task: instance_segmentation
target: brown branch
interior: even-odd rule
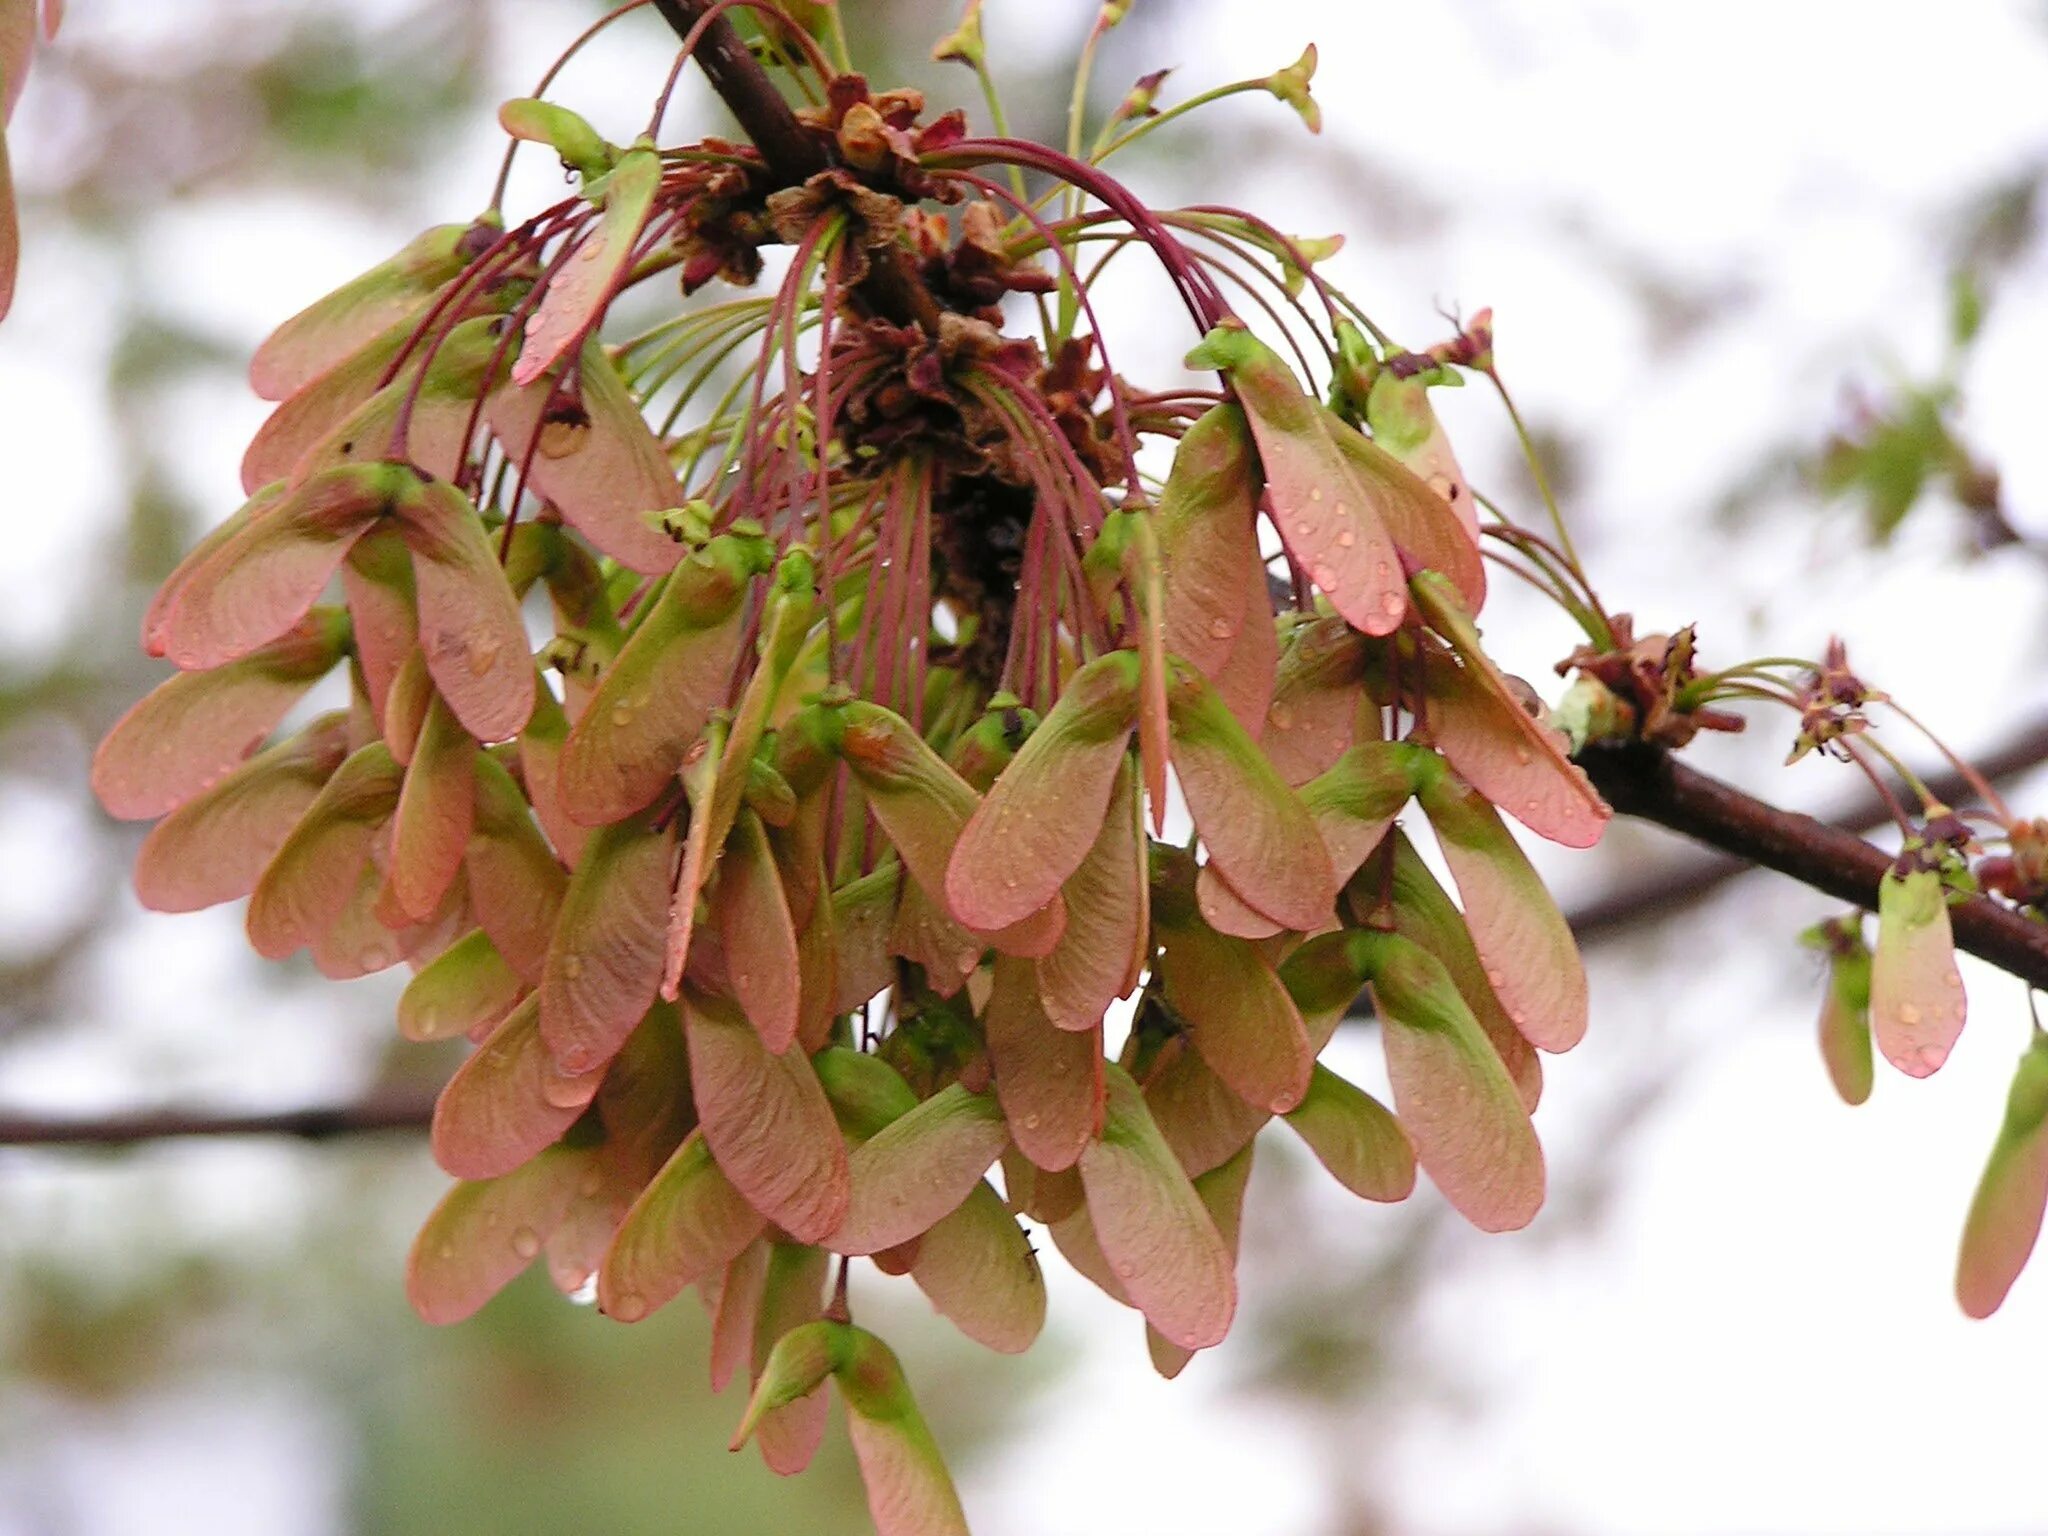
[[[1626,884],[1576,908],[1568,915],[1575,934],[1584,943],[1669,916],[1755,866],[1725,854],[1692,859],[1659,875]],[[2024,727],[2000,747],[1972,760],[1983,777],[1996,785],[2048,762],[2048,716]],[[1858,796],[1821,818],[1827,825],[1849,832],[1866,833],[1891,821],[1889,811],[1875,790],[1866,785]],[[1958,771],[1926,774],[1927,788],[1943,803],[1961,805],[1974,801],[1974,791]]]
[[[829,167],[825,147],[805,129],[729,21],[723,15],[707,27],[692,56],[776,176],[794,185]],[[653,0],[653,7],[685,41],[710,7],[711,0]]]
[[[1590,748],[1578,757],[1595,784],[1618,812],[1655,822],[1735,857],[1746,865],[1773,869],[1848,903],[1873,910],[1892,856],[1855,834],[1801,813],[1779,809],[1678,761],[1660,749],[1635,745]],[[2048,987],[2048,927],[1984,897],[1972,896],[1950,907],[1956,946],[2035,986]]]
[[[727,19],[721,16],[707,27],[692,55],[776,177],[787,185],[799,185],[831,166],[832,158],[825,144],[806,129]],[[939,327],[939,305],[896,245],[870,251],[869,273],[855,293],[867,309],[899,325],[916,324],[935,336]],[[712,5],[712,0],[653,0],[653,7],[682,39],[686,39]]]
[[[314,1141],[373,1132],[418,1131],[429,1124],[438,1089],[382,1089],[356,1101],[335,1105],[255,1113],[223,1113],[192,1109],[165,1109],[92,1117],[69,1117],[0,1112],[0,1146],[120,1147],[175,1138],[277,1136]]]

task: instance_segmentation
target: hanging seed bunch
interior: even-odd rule
[[[1312,49],[1290,67],[1160,110],[1156,74],[1065,149],[993,135],[852,72],[831,7],[807,7],[815,32],[763,4],[739,10],[802,102],[772,141],[611,144],[565,107],[536,97],[503,106],[505,131],[560,158],[575,192],[517,224],[499,212],[438,228],[281,326],[254,358],[252,385],[276,407],[246,452],[244,505],[193,549],[148,607],[143,644],[178,670],[116,725],[94,761],[94,788],[114,815],[155,820],[135,872],[146,905],[179,912],[246,897],[253,946],[343,979],[407,965],[400,1031],[477,1046],[439,1098],[431,1147],[455,1184],[418,1236],[408,1289],[429,1321],[462,1319],[532,1263],[630,1324],[694,1288],[715,1319],[712,1383],[754,1382],[741,1433],[782,1473],[809,1462],[838,1393],[885,1534],[964,1529],[953,1490],[888,1346],[854,1324],[853,1259],[912,1282],[973,1340],[1021,1352],[1046,1315],[1032,1222],[1084,1276],[1142,1315],[1153,1364],[1170,1376],[1230,1328],[1241,1204],[1257,1138],[1276,1118],[1360,1198],[1405,1200],[1420,1168],[1454,1209],[1489,1232],[1529,1223],[1544,1197],[1539,1053],[1569,1050],[1587,1027],[1586,981],[1568,929],[1507,824],[1574,848],[1594,844],[1610,815],[1535,698],[1481,644],[1489,562],[1538,583],[1588,632],[1565,719],[1576,737],[1681,742],[1756,680],[1693,670],[1689,634],[1639,641],[1591,595],[1561,520],[1545,535],[1479,513],[1428,392],[1495,369],[1487,314],[1422,352],[1400,348],[1315,270],[1338,242],[1291,239],[1248,212],[1150,207],[1103,163],[1191,106],[1238,92],[1276,96],[1317,127]],[[1962,1020],[1942,901],[1953,836],[1933,826],[1888,894],[1876,961],[1838,924],[1830,1058],[1850,1080],[1865,1006],[1891,1059],[1930,1071]],[[1147,261],[1165,278],[1196,372],[1146,388],[1119,374],[1090,290],[1107,267]],[[1394,1103],[1385,1106],[1317,1059],[1364,993],[1379,1021]],[[688,38],[727,74],[753,72],[714,6]],[[2042,1181],[2039,1089],[2001,1157]],[[937,52],[988,76],[974,9]],[[2016,830],[2009,879],[2039,898],[2048,863]],[[1811,724],[1845,739],[1841,698],[1814,696]],[[306,695],[335,675],[342,706],[306,719]]]

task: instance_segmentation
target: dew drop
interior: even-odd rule
[[[455,1245],[451,1242],[445,1242],[438,1246],[437,1257],[444,1261],[451,1260],[455,1254]]]
[[[1313,526],[1306,521],[1296,523],[1295,532],[1298,539],[1306,540],[1312,536]]]
[[[577,259],[586,262],[592,262],[596,260],[603,254],[604,242],[594,237],[586,240],[579,249]]]
[[[1023,1122],[1024,1127],[1028,1130],[1035,1130],[1040,1126],[1041,1118],[1037,1113],[1025,1115]]]
[[[1330,566],[1323,564],[1318,564],[1311,568],[1310,576],[1314,584],[1327,590],[1335,585],[1336,579],[1336,574]]]
[[[613,708],[610,715],[611,722],[614,727],[622,729],[630,725],[634,717],[634,712],[629,706],[622,704]]]
[[[1355,543],[1355,533],[1349,527],[1339,530],[1336,540],[1337,545],[1341,548],[1350,549]]]
[[[619,1296],[609,1310],[610,1315],[623,1322],[631,1323],[639,1320],[647,1315],[647,1305],[644,1299],[636,1293],[628,1292]]]
[[[1209,631],[1212,637],[1218,640],[1226,640],[1232,637],[1235,628],[1230,621],[1221,617],[1213,619],[1209,627]]]
[[[1942,1065],[1945,1058],[1945,1052],[1937,1046],[1930,1045],[1922,1048],[1919,1053],[1919,1062],[1927,1072],[1931,1073]]]
[[[1391,618],[1399,617],[1405,608],[1405,601],[1398,593],[1388,592],[1382,595],[1381,606],[1384,613]]]
[[[1518,764],[1526,766],[1533,761],[1533,754],[1527,746],[1517,745],[1514,751],[1515,760]]]
[[[433,1037],[439,1033],[441,1025],[441,1015],[437,1009],[429,1007],[421,1010],[416,1017],[417,1030],[422,1036]]]
[[[482,1224],[486,1231],[493,1230],[499,1225],[501,1218],[500,1213],[495,1210],[488,1210],[483,1213]]]
[[[1135,1274],[1136,1265],[1128,1260],[1117,1260],[1113,1266],[1116,1274],[1121,1278],[1127,1280]]]
[[[537,1234],[531,1227],[521,1226],[512,1234],[511,1245],[514,1252],[521,1259],[532,1260],[538,1253],[542,1244]]]
[[[1285,731],[1292,728],[1293,722],[1292,712],[1288,707],[1276,705],[1269,710],[1267,719],[1270,726],[1276,730]]]
[[[470,640],[467,645],[467,665],[472,676],[481,676],[490,670],[500,654],[502,647],[494,638],[477,637]]]
[[[1496,990],[1500,989],[1504,983],[1504,976],[1498,968],[1490,967],[1485,970],[1485,978],[1489,986]]]
[[[565,956],[561,965],[561,971],[566,980],[574,980],[580,977],[583,971],[583,961],[579,955],[572,953]]]
[[[1455,486],[1448,476],[1438,473],[1430,476],[1427,482],[1430,488],[1446,500],[1455,500]]]
[[[1952,990],[1960,990],[1963,985],[1961,976],[1957,973],[1952,971],[1944,977],[1944,986]]]
[[[1309,500],[1313,503],[1319,503],[1322,499],[1322,493],[1320,487],[1311,487],[1309,494]]]
[[[375,972],[383,969],[391,963],[389,955],[383,948],[373,945],[363,950],[359,956],[359,963],[365,972]]]
[[[1908,1027],[1916,1026],[1922,1022],[1922,1015],[1918,1006],[1910,1002],[1900,1004],[1897,1011],[1899,1022]]]

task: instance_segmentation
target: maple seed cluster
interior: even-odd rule
[[[555,103],[515,101],[500,116],[515,141],[545,143],[578,178],[575,194],[513,226],[497,210],[437,229],[284,324],[256,354],[251,382],[275,406],[244,459],[245,504],[194,548],[148,607],[143,644],[178,669],[110,731],[92,775],[110,813],[153,821],[135,870],[147,906],[181,912],[246,897],[251,944],[343,979],[407,965],[401,1033],[476,1043],[438,1101],[432,1153],[455,1180],[411,1253],[409,1295],[429,1321],[465,1318],[532,1263],[630,1324],[694,1287],[715,1319],[712,1380],[754,1383],[740,1433],[781,1473],[811,1460],[837,1392],[885,1534],[965,1529],[954,1491],[889,1347],[853,1322],[850,1260],[911,1280],[963,1333],[1000,1352],[1029,1347],[1047,1308],[1029,1220],[1095,1285],[1142,1316],[1153,1364],[1171,1376],[1231,1327],[1240,1216],[1257,1138],[1276,1118],[1358,1197],[1404,1200],[1421,1172],[1478,1228],[1519,1229],[1543,1202],[1540,1053],[1570,1050],[1587,1028],[1586,980],[1567,927],[1504,818],[1575,849],[1599,840],[1610,811],[1475,627],[1488,588],[1478,508],[1428,395],[1494,363],[1489,316],[1421,353],[1396,347],[1313,269],[1337,242],[1294,241],[1247,213],[1149,208],[1100,164],[1159,121],[1155,75],[1113,114],[1088,158],[927,117],[917,92],[873,90],[798,33],[820,105],[799,117],[829,169],[791,187],[750,144],[614,145]],[[1875,965],[1846,926],[1830,931],[1845,1065],[1866,1006],[1889,1056],[1932,1066],[1961,1017],[1934,1013],[1919,979],[1947,926],[1934,865],[1895,877]],[[1143,390],[1117,372],[1075,260],[1085,247],[1150,253],[1185,307],[1199,384]],[[1692,698],[1691,634],[1636,643],[1595,608],[1582,667],[1663,741],[1723,722]],[[1363,995],[1378,1018],[1393,1102],[1384,1105],[1318,1059]],[[670,285],[669,312],[632,335],[610,320],[618,299]],[[1313,52],[1256,88],[1312,114]],[[1255,334],[1222,297],[1246,273],[1265,330]],[[973,12],[941,53],[981,69]],[[1511,525],[1486,526],[1532,562],[1550,546]],[[308,718],[303,700],[330,678],[341,706]],[[1171,780],[1191,824],[1167,825]],[[1015,171],[1060,189],[1031,201]]]

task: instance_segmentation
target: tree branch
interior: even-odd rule
[[[772,170],[784,181],[794,185],[829,167],[825,149],[803,126],[728,20],[722,15],[706,28],[692,56]],[[712,0],[652,0],[653,7],[684,41],[711,7]]]
[[[1578,907],[1568,917],[1581,944],[1640,925],[1661,920],[1738,876],[1749,873],[1755,866],[1739,858],[1718,854],[1687,860],[1666,872],[1621,886]],[[2001,745],[1972,760],[1982,776],[1996,785],[2048,762],[2048,715],[2030,722]],[[1861,793],[1821,819],[1832,827],[1864,834],[1891,821],[1889,810],[1875,790],[1864,784]],[[1973,788],[1955,769],[1923,776],[1931,793],[1943,803],[1963,805],[1974,798]]]
[[[827,147],[807,130],[728,21],[722,15],[706,28],[692,55],[776,177],[788,185],[799,185],[832,165]],[[908,263],[901,248],[893,244],[870,252],[870,271],[856,292],[869,310],[899,325],[916,324],[935,336],[939,327],[939,305]],[[652,0],[654,8],[685,41],[709,9],[713,0]]]
[[[1801,813],[1782,810],[1681,763],[1660,748],[1632,745],[1589,748],[1578,757],[1596,786],[1618,812],[1657,823],[1731,855],[1746,865],[1768,867],[1843,901],[1875,911],[1881,879],[1891,865],[1891,855],[1852,833]],[[1956,946],[2037,987],[2048,987],[2048,927],[1982,896],[1972,896],[1950,907]]]
[[[380,1089],[361,1099],[336,1105],[243,1114],[167,1109],[91,1117],[62,1117],[0,1112],[0,1146],[120,1147],[175,1138],[277,1136],[313,1141],[372,1132],[417,1131],[429,1125],[438,1088]]]

